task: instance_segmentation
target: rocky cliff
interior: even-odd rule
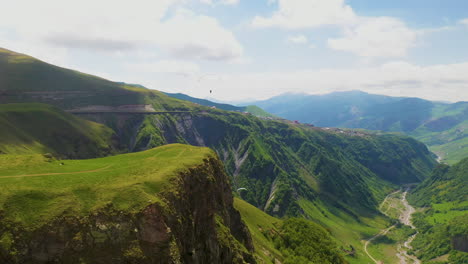
[[[310,200],[316,199],[320,195],[325,195],[326,200],[371,209],[375,208],[382,191],[371,192],[393,183],[410,183],[422,180],[435,163],[426,147],[422,144],[410,138],[390,135],[381,136],[365,133],[353,136],[347,134],[283,122],[264,120],[245,114],[215,110],[204,110],[186,114],[139,115],[99,113],[79,116],[106,125],[115,130],[123,147],[131,151],[139,151],[153,147],[175,142],[193,145],[210,147],[216,151],[224,163],[226,170],[231,177],[234,188],[246,188],[241,194],[243,198],[252,204],[274,215],[278,216],[300,214],[296,201],[302,196]]]
[[[21,192],[1,199],[3,204],[0,208],[0,263],[7,263],[255,263],[252,253],[254,249],[250,235],[238,211],[234,209],[232,192],[222,164],[214,155],[210,155],[197,165],[179,172],[166,183],[163,189],[154,196],[153,200],[137,210],[123,210],[110,203],[100,209],[90,210],[85,214],[70,214],[65,211],[41,224],[28,224],[18,221],[7,206],[12,199],[19,199]],[[42,195],[31,191],[31,195]],[[49,208],[55,206],[48,203]]]

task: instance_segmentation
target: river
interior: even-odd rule
[[[392,193],[387,196],[381,204],[380,209],[382,210],[384,203],[386,203],[389,197],[398,195],[398,193],[402,193],[399,201],[404,209],[399,211],[399,221],[403,224],[415,229],[415,227],[411,221],[412,214],[415,212],[415,208],[411,206],[408,202],[406,198],[409,188],[406,188],[405,191],[401,190]],[[396,255],[399,260],[399,264],[421,264],[421,261],[416,257],[412,255],[408,254],[408,250],[411,249],[411,243],[417,235],[417,231],[415,234],[411,236],[404,242],[397,245],[397,251]],[[377,264],[383,264],[383,262],[375,259],[368,251],[368,246],[372,241],[381,236],[386,235],[390,231],[398,225],[396,224],[388,228],[382,230],[377,234],[365,242],[364,250],[367,255]],[[387,212],[383,212],[384,214]]]

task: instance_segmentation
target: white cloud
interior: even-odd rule
[[[14,32],[17,37],[17,42],[29,43],[30,46],[39,45],[72,49],[86,49],[95,51],[122,52],[154,45],[160,46],[178,58],[188,59],[231,60],[240,58],[243,54],[243,48],[231,32],[218,23],[215,18],[201,15],[197,15],[188,11],[177,11],[173,17],[168,13],[170,9],[174,9],[186,2],[185,0],[140,0],[137,4],[129,1],[119,0],[106,0],[94,1],[90,0],[74,1],[50,0],[37,1],[15,0],[2,5],[3,10],[9,10],[0,16],[0,24],[3,28]],[[48,54],[31,54],[40,57]]]
[[[218,3],[226,5],[236,5],[241,1],[239,0],[221,0],[217,1],[209,0],[200,0],[201,3],[213,5],[213,4]]]
[[[361,18],[359,23],[345,28],[342,37],[327,40],[329,47],[336,50],[346,51],[351,52],[363,57],[404,57],[410,48],[414,46],[417,38],[417,33],[406,26],[404,22],[392,17],[371,17],[367,18]]]
[[[312,28],[327,25],[341,25],[351,23],[356,20],[356,15],[350,6],[345,4],[345,0],[278,0],[278,10],[269,17],[256,16],[252,21],[252,25],[259,28],[266,27],[276,27],[288,29],[297,29]]]
[[[229,101],[242,100],[254,98],[262,99],[288,92],[319,94],[336,91],[359,90],[371,93],[384,94],[395,96],[411,96],[425,98],[431,100],[468,101],[468,76],[464,73],[468,72],[468,63],[426,66],[415,65],[404,61],[397,61],[374,67],[364,67],[349,69],[330,69],[308,70],[289,72],[273,72],[255,73],[223,74],[219,79],[205,80],[200,84],[191,86],[189,90],[182,91],[194,96],[205,97],[207,87],[212,87],[217,99]],[[179,86],[167,83],[163,85],[169,89],[175,89]]]
[[[405,56],[410,48],[415,45],[416,39],[418,35],[417,32],[407,27],[405,23],[396,18],[388,17],[365,17],[357,15],[354,11],[351,6],[347,5],[344,0],[278,0],[278,10],[273,13],[270,17],[262,17],[258,16],[253,19],[252,25],[259,28],[266,27],[274,27],[292,30],[315,28],[328,25],[335,25],[339,27],[343,30],[343,35],[337,38],[329,39],[328,42],[330,48],[337,50],[352,52],[359,56],[368,57],[401,57]]]
[[[464,19],[463,19],[458,22],[463,25],[468,26],[468,18]]]
[[[151,73],[158,73],[173,74],[185,76],[194,76],[200,72],[200,67],[196,64],[192,62],[185,61],[171,60],[163,60],[150,63],[146,63],[130,64],[126,65],[126,68],[132,71],[144,72]]]
[[[291,36],[287,38],[288,42],[290,42],[296,44],[307,44],[308,42],[308,40],[306,36],[302,35],[294,35],[296,36]]]
[[[201,15],[197,15],[187,10],[179,10],[175,16],[162,24],[160,36],[165,36],[157,41],[174,56],[178,58],[191,59],[224,60],[228,61],[238,59],[243,56],[243,48],[231,32],[225,29],[219,24],[217,20],[211,17]]]
[[[229,5],[235,5],[239,3],[241,1],[239,0],[223,0],[222,3]]]

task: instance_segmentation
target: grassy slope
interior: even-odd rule
[[[414,98],[403,98],[369,94],[357,91],[350,92],[338,92],[325,95],[285,95],[272,98],[262,102],[256,102],[259,106],[276,115],[294,120],[318,125],[316,126],[335,127],[360,128],[375,130],[398,132],[403,132],[427,144],[431,150],[443,158],[443,161],[452,164],[468,156],[468,102],[461,102],[453,104],[436,103]]]
[[[210,149],[175,144],[161,147],[142,152],[88,160],[67,160],[59,161],[49,159],[42,155],[0,155],[0,211],[3,211],[5,219],[14,221],[29,226],[36,226],[46,222],[56,216],[64,214],[77,216],[82,215],[88,215],[91,211],[99,209],[111,204],[118,210],[129,210],[136,211],[158,198],[154,195],[159,192],[170,177],[192,166],[200,164],[204,158],[215,155]]]
[[[0,147],[0,153],[15,154],[50,153],[57,156],[73,158],[94,157],[107,155],[113,151],[112,142],[113,131],[110,129],[100,124],[78,118],[59,109],[48,105],[40,104],[2,104],[0,108]]]
[[[269,113],[257,106],[253,105],[250,105],[245,107],[245,111],[259,117],[264,117],[277,118],[276,116]]]
[[[398,224],[396,226],[388,231],[386,235],[381,236],[373,240],[368,246],[369,253],[377,259],[381,260],[385,263],[399,263],[399,258],[397,257],[398,249],[398,245],[406,241],[415,231],[406,225]],[[405,207],[402,203],[402,192],[395,192],[389,196],[380,206],[380,210],[396,222],[399,222],[399,218]]]
[[[140,86],[114,82],[98,77],[76,71],[55,66],[41,61],[29,56],[0,48],[0,103],[13,103],[40,102],[54,105],[64,109],[70,109],[93,105],[101,105],[112,106],[138,104],[151,104],[156,110],[174,110],[172,109],[184,110],[188,107],[193,107],[194,104],[184,101],[172,98],[158,91],[150,90]]]
[[[276,249],[272,241],[267,238],[263,233],[263,230],[274,229],[281,224],[282,220],[271,216],[262,211],[248,203],[240,199],[236,198],[234,201],[234,205],[236,209],[240,212],[243,220],[249,229],[253,239],[256,250],[256,255],[266,263],[275,263],[273,259],[283,260],[283,257],[280,251]]]
[[[228,111],[247,112],[259,117],[270,117],[274,118],[275,116],[269,113],[257,106],[253,105],[246,106],[244,107],[240,106],[240,107],[232,105],[213,102],[205,99],[201,99],[192,97],[184,94],[178,93],[164,93],[171,97],[196,103],[204,106],[211,107],[215,107],[219,109]]]
[[[171,98],[156,91],[152,91],[139,87],[103,81],[118,88],[110,88],[89,99],[81,100],[75,98],[71,101],[52,102],[60,106],[66,105],[107,104],[103,97],[129,91],[137,93],[137,97],[127,96],[124,101],[112,100],[116,103],[132,104],[141,102],[151,104],[156,109],[186,109],[196,111],[189,120],[187,116],[146,116],[142,126],[137,132],[137,146],[152,147],[173,142],[197,144],[198,143],[187,135],[195,130],[206,145],[216,150],[221,156],[225,150],[228,154],[225,162],[229,174],[233,175],[236,170],[234,156],[236,151],[239,155],[249,151],[248,156],[233,182],[235,187],[247,187],[248,191],[243,198],[263,208],[274,188],[273,200],[267,207],[268,212],[278,215],[304,215],[319,222],[331,231],[341,245],[347,248],[351,243],[358,251],[357,259],[351,259],[353,263],[366,263],[367,260],[359,256],[360,240],[369,236],[386,224],[384,219],[375,216],[373,209],[390,189],[392,185],[381,178],[400,182],[401,178],[393,175],[407,176],[411,181],[424,178],[424,174],[433,165],[429,155],[423,145],[413,140],[396,136],[382,137],[375,136],[355,137],[304,128],[280,122],[260,120],[256,117],[216,110],[212,110],[186,102]],[[85,83],[75,88],[86,90],[87,82],[95,82],[87,78]],[[277,204],[280,211],[274,211]],[[55,89],[65,89],[55,85]]]
[[[352,263],[367,263],[371,260],[363,253],[362,241],[374,235],[389,224],[388,220],[371,211],[393,187],[385,179],[396,182],[405,181],[418,182],[417,174],[422,180],[433,162],[425,146],[413,139],[394,135],[378,136],[374,135],[350,137],[340,133],[333,133],[280,122],[263,120],[250,116],[214,110],[203,116],[193,116],[188,127],[185,117],[158,116],[156,121],[146,122],[164,124],[161,130],[171,135],[173,140],[197,144],[187,132],[182,133],[173,127],[183,127],[182,131],[196,131],[208,146],[216,150],[224,160],[229,174],[233,175],[236,171],[234,156],[247,157],[233,181],[234,189],[244,187],[248,190],[241,192],[242,198],[276,216],[293,215],[301,215],[318,223],[329,230],[337,242],[339,246],[349,250],[351,245],[356,251],[355,257],[347,256],[347,260]],[[145,142],[156,137],[142,134],[141,139]]]
[[[284,263],[331,263],[336,264],[345,262],[342,256],[343,252],[339,251],[336,242],[324,228],[307,220],[293,219],[280,220],[267,214],[244,201],[239,199],[235,199],[235,207],[241,214],[242,218],[248,227],[253,239],[256,250],[257,258],[261,260],[260,263],[277,263],[278,260]]]
[[[449,263],[464,263],[468,262],[468,254],[457,251],[452,248],[451,238],[460,235],[465,235],[465,244],[468,236],[468,214],[467,210],[468,206],[468,158],[467,158],[450,167],[442,164],[435,169],[431,177],[418,186],[409,197],[409,201],[417,206],[426,208],[422,212],[415,214],[415,218],[414,222],[420,233],[416,238],[413,244],[416,253],[422,260],[426,261],[443,256],[449,253]]]
[[[355,255],[346,255],[346,260],[352,263],[367,263],[371,261],[364,252],[363,247],[364,240],[368,239],[379,232],[380,230],[389,225],[388,219],[382,216],[375,215],[373,216],[360,216],[346,213],[345,211],[334,208],[325,202],[319,201],[315,201],[311,202],[303,198],[300,202],[301,207],[304,211],[307,218],[324,226],[333,236],[340,247],[350,251],[352,246],[355,251]]]
[[[464,158],[468,157],[467,148],[468,150],[468,120],[467,120],[460,123],[449,129],[439,132],[434,132],[423,126],[414,131],[411,135],[419,140],[427,144],[432,151],[442,158],[442,161],[453,165]]]
[[[218,109],[220,109],[228,111],[241,111],[239,112],[245,111],[245,107],[239,107],[232,105],[228,104],[218,103],[204,99],[196,98],[180,93],[164,93],[168,96],[182,100],[189,101],[201,105],[209,107],[215,107]]]

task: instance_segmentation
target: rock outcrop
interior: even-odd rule
[[[155,201],[141,210],[133,211],[119,211],[114,209],[111,204],[84,217],[66,216],[58,217],[46,224],[35,228],[26,228],[14,222],[7,222],[0,212],[0,263],[195,263],[255,263],[253,256],[254,249],[251,237],[238,211],[234,209],[231,188],[222,164],[216,157],[204,159],[203,164],[187,170],[172,178],[168,188],[155,196]]]

